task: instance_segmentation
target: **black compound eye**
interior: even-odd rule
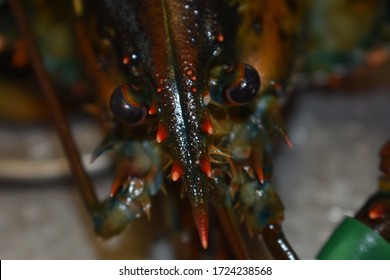
[[[131,125],[135,125],[140,123],[146,118],[147,114],[147,110],[146,106],[139,105],[133,97],[137,94],[131,88],[126,85],[121,86],[116,88],[112,94],[110,100],[110,109],[114,116],[120,121],[125,124]]]
[[[248,103],[258,92],[260,88],[261,84],[260,76],[256,70],[251,66],[247,64],[242,63],[235,66],[233,70],[231,70],[235,77],[235,80],[232,86],[226,88],[225,92],[225,96],[230,103],[237,105],[242,105]]]

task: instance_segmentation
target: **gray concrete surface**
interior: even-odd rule
[[[355,211],[359,209],[367,198],[376,191],[377,186],[379,159],[379,151],[382,146],[390,137],[390,92],[386,90],[377,90],[369,92],[355,92],[347,94],[326,92],[313,94],[307,93],[298,98],[294,112],[288,122],[288,132],[295,146],[290,150],[284,146],[279,150],[275,165],[276,184],[286,208],[285,230],[287,235],[300,257],[304,259],[313,259],[332,231],[345,215],[353,215]]]

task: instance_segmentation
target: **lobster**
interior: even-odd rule
[[[209,245],[209,231],[213,231],[214,224],[210,225],[209,212],[214,211],[236,258],[257,257],[249,248],[247,239],[265,245],[273,258],[290,259],[298,258],[282,232],[283,206],[272,181],[272,151],[277,138],[281,137],[288,146],[292,146],[283,123],[281,101],[285,96],[283,90],[288,82],[287,78],[296,58],[295,53],[303,31],[301,25],[311,1],[235,1],[122,1],[76,1],[80,6],[76,9],[79,38],[88,48],[87,34],[91,36],[90,41],[100,37],[97,48],[110,58],[102,58],[104,64],[101,70],[91,63],[95,75],[112,71],[114,77],[109,80],[110,85],[120,82],[108,94],[107,87],[101,84],[107,80],[99,80],[97,91],[102,92],[101,100],[108,105],[114,117],[109,121],[110,130],[94,154],[94,159],[113,147],[118,153],[118,165],[110,197],[102,202],[98,201],[94,192],[85,182],[81,182],[83,196],[94,223],[96,233],[105,239],[119,233],[141,215],[151,216],[152,200],[161,190],[181,183],[183,192],[188,197],[201,245],[205,250]],[[72,155],[71,136],[64,134],[64,144]],[[74,169],[80,178],[86,178],[79,169]],[[92,26],[93,33],[86,31],[85,26]],[[60,109],[56,108],[52,114],[58,114]],[[41,84],[48,83],[43,76]],[[22,9],[14,6],[15,11]]]
[[[281,244],[280,249],[289,258],[297,258],[291,251],[281,232],[282,205],[271,184],[270,144],[278,133],[290,144],[284,128],[277,99],[270,91],[271,82],[280,83],[286,69],[281,69],[276,73],[262,68],[246,58],[255,51],[250,48],[234,54],[234,44],[241,41],[237,34],[245,34],[259,45],[258,25],[271,21],[265,15],[262,23],[241,23],[249,31],[239,30],[236,22],[245,17],[239,14],[254,10],[261,11],[262,7],[255,2],[247,2],[237,7],[235,3],[155,1],[149,3],[121,1],[115,2],[103,1],[101,9],[113,27],[105,27],[113,32],[111,42],[119,41],[122,50],[120,54],[121,61],[128,69],[127,82],[114,90],[110,99],[110,108],[115,118],[129,127],[118,129],[125,130],[121,151],[127,158],[117,173],[110,198],[105,203],[104,218],[94,222],[97,231],[100,236],[108,237],[118,232],[136,217],[149,212],[150,198],[161,186],[161,166],[170,166],[170,180],[174,182],[180,180],[189,199],[202,246],[206,249],[208,245],[209,220],[208,216],[210,199],[232,243],[237,248],[237,257],[244,258],[249,254],[240,248],[245,248],[231,215],[233,205],[237,205],[250,230],[258,236],[266,227],[272,236],[267,244]],[[283,31],[284,36],[294,36],[295,27],[285,24],[289,29]],[[96,154],[107,149],[104,142]],[[146,135],[146,140],[137,140],[138,135]],[[113,145],[111,136],[108,144]],[[149,163],[141,165],[142,160]]]

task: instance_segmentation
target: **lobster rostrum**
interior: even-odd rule
[[[104,25],[97,28],[118,53],[117,60],[124,70],[126,82],[115,89],[110,98],[110,108],[117,121],[111,132],[96,151],[95,156],[112,147],[118,147],[121,159],[113,186],[111,197],[104,202],[105,214],[95,218],[96,231],[105,238],[118,233],[132,221],[145,212],[149,216],[150,198],[162,187],[164,168],[170,166],[170,181],[181,180],[191,204],[202,246],[207,249],[209,222],[208,214],[210,200],[223,224],[233,224],[236,229],[239,217],[245,220],[249,232],[260,235],[266,227],[270,230],[270,235],[277,239],[283,236],[280,227],[283,216],[283,206],[272,185],[271,151],[275,136],[280,135],[291,146],[283,125],[279,101],[284,80],[292,63],[295,38],[298,34],[304,5],[289,1],[236,1],[232,0],[204,1],[181,1],[167,0],[133,1],[120,0],[116,1],[99,1],[97,6],[90,5],[104,20]],[[287,258],[297,257],[288,248],[287,241],[279,241],[279,246]],[[233,208],[239,209],[233,214]]]

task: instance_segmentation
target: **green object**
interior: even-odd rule
[[[324,246],[316,258],[322,260],[390,260],[390,244],[385,240],[376,232],[358,220],[347,216],[342,223],[338,227]]]

